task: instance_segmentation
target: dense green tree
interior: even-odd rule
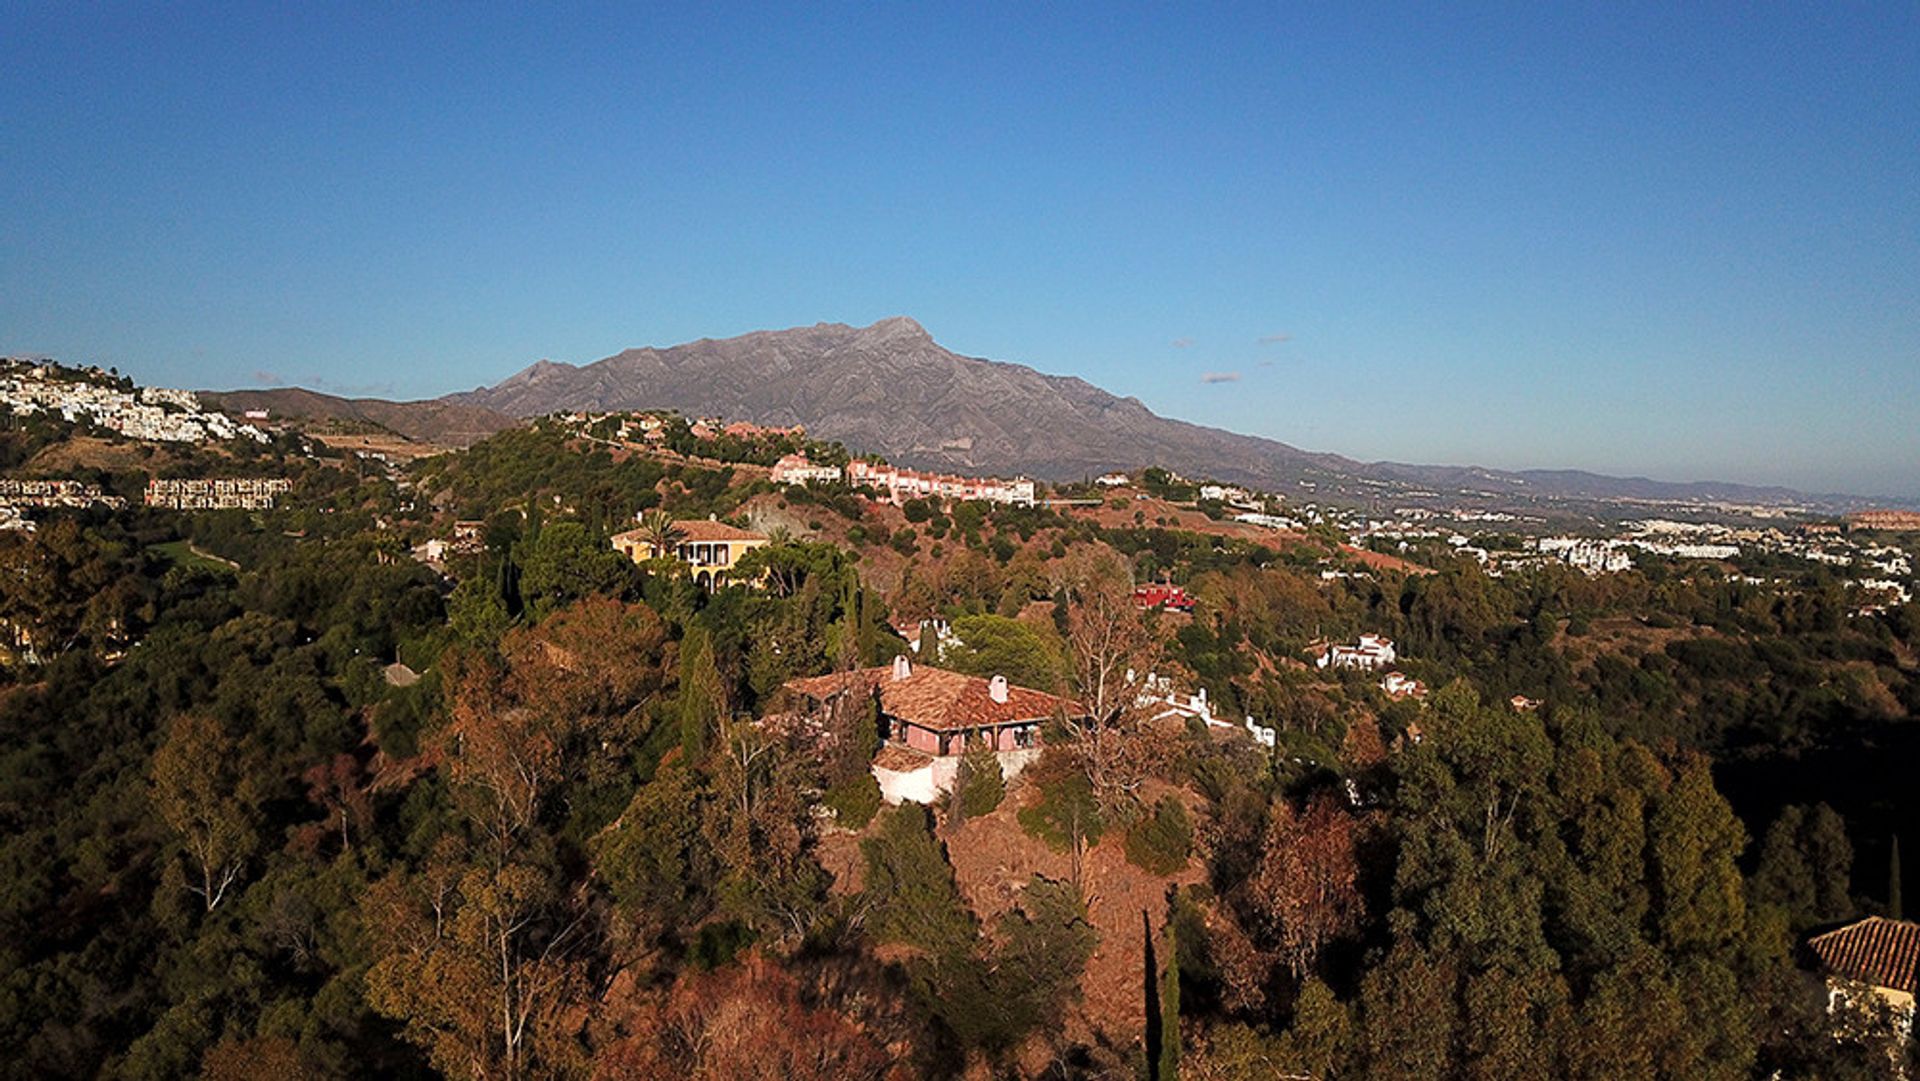
[[[996,615],[975,615],[960,617],[952,623],[956,642],[941,650],[940,663],[961,672],[987,677],[1002,675],[1012,684],[1050,691],[1061,686],[1063,670],[1061,647],[1050,634],[1018,620]]]
[[[550,612],[570,602],[597,593],[617,592],[629,582],[633,567],[627,558],[595,538],[585,525],[571,520],[549,523],[540,530],[523,557],[520,592],[540,615]]]
[[[485,647],[497,642],[510,624],[510,615],[496,583],[476,577],[464,580],[452,591],[447,602],[448,619],[456,635],[469,644]]]
[[[1180,800],[1172,796],[1164,796],[1153,805],[1153,809],[1128,831],[1124,847],[1128,860],[1138,866],[1162,876],[1175,874],[1187,865],[1193,842],[1193,826],[1191,817]]]
[[[952,800],[957,817],[970,818],[990,814],[1000,805],[1006,790],[1001,767],[995,751],[984,741],[975,740],[970,742],[957,768]]]
[[[904,803],[881,814],[877,832],[860,843],[865,865],[865,889],[874,906],[873,929],[879,940],[909,944],[936,956],[959,956],[969,953],[977,933],[976,921],[962,899],[949,865],[933,832],[931,814],[918,804]]]
[[[681,765],[669,765],[636,790],[625,812],[593,842],[595,866],[624,915],[656,934],[687,926],[705,903],[704,890],[712,875],[700,836],[698,815],[691,812],[705,796],[693,774]]]
[[[167,739],[154,754],[152,769],[152,798],[155,806],[177,835],[191,869],[185,887],[199,897],[209,913],[221,904],[243,872],[259,841],[257,829],[259,781],[248,767],[258,764],[242,757],[239,746],[212,717],[197,712],[178,715],[170,724]]]
[[[1745,914],[1742,880],[1735,863],[1746,842],[1743,829],[1722,797],[1713,788],[1709,764],[1703,756],[1691,755],[1683,762],[1670,788],[1657,803],[1649,821],[1649,847],[1656,921],[1667,946],[1676,952],[1721,950],[1728,946],[1743,931]]]

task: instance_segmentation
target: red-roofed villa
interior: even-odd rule
[[[1084,716],[1082,708],[1070,699],[1011,684],[1001,675],[989,679],[913,663],[903,655],[889,665],[790,681],[785,687],[823,710],[845,694],[876,695],[886,740],[872,767],[888,804],[909,800],[927,804],[953,787],[960,757],[968,747],[985,743],[995,751],[1004,777],[1016,776],[1039,752],[1041,727],[1048,719]]]

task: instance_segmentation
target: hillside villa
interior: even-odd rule
[[[1387,673],[1381,683],[1382,691],[1391,699],[1396,701],[1409,698],[1422,698],[1426,696],[1427,688],[1422,682],[1397,671]]]
[[[650,541],[647,529],[636,529],[616,534],[612,539],[612,547],[636,562],[669,556],[688,566],[697,584],[706,589],[715,589],[730,577],[740,559],[748,552],[769,543],[768,537],[709,519],[676,521],[674,525],[681,538],[671,553],[661,553]]]
[[[1379,634],[1362,634],[1356,645],[1325,645],[1313,647],[1312,652],[1317,653],[1316,666],[1323,669],[1354,668],[1364,670],[1372,670],[1390,667],[1397,661],[1397,653],[1391,639]]]
[[[887,803],[930,803],[954,786],[960,758],[967,748],[984,744],[993,749],[1004,777],[1014,777],[1040,753],[1042,727],[1049,719],[1084,716],[1078,703],[1052,694],[1010,684],[1003,676],[984,678],[914,663],[903,655],[888,665],[789,681],[784,687],[809,702],[818,716],[844,695],[876,696],[885,739],[872,768]]]

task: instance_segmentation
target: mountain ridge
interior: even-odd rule
[[[1859,497],[1806,494],[1789,488],[1710,481],[1675,482],[1561,469],[1510,470],[1358,460],[1156,414],[1137,398],[1117,396],[1076,376],[1045,374],[1023,364],[953,353],[910,317],[893,316],[864,327],[828,322],[661,347],[636,347],[581,366],[543,359],[494,384],[437,399],[526,418],[556,411],[664,408],[775,425],[805,424],[813,434],[918,467],[1034,476],[1057,481],[1156,463],[1186,474],[1306,495],[1331,482],[1345,495],[1366,495],[1365,487],[1449,488],[1448,496],[1483,490],[1501,499],[1687,500],[1740,502],[1865,504]]]

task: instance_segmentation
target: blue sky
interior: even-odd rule
[[[1039,5],[697,6],[28,4],[0,10],[0,350],[116,365],[146,381],[216,388],[290,380],[338,392],[421,397],[495,381],[540,357],[584,363],[628,347],[802,324],[913,315],[949,348],[1085,378],[1171,415],[1360,457],[1728,479],[1920,498],[1920,5],[1867,5]]]

